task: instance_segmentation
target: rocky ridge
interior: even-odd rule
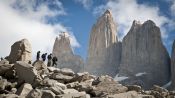
[[[140,86],[134,85],[128,85],[124,86],[116,81],[111,77],[106,75],[107,76],[99,76],[97,77],[88,73],[89,72],[77,73],[74,72],[70,69],[66,68],[58,69],[60,68],[50,67],[44,66],[44,62],[42,63],[36,63],[40,65],[36,65],[29,64],[23,61],[18,61],[12,65],[9,69],[5,69],[2,67],[0,67],[0,70],[4,70],[1,74],[0,81],[0,98],[172,98],[175,96],[175,92],[173,91],[169,91],[161,87],[154,85],[151,90],[143,90]],[[46,68],[40,69],[36,69],[39,67],[37,66],[42,66]],[[4,66],[9,66],[9,64],[5,64]],[[0,63],[2,62],[1,60]],[[2,65],[1,63],[0,66]]]
[[[57,67],[62,68],[67,67],[65,68],[69,68],[75,71],[75,72],[79,72],[82,68],[82,67],[84,64],[83,59],[79,56],[74,54],[70,44],[70,41],[68,33],[62,32],[64,33],[61,33],[59,37],[56,38],[53,48],[53,53],[52,51],[53,57],[56,56],[58,60],[57,63]]]

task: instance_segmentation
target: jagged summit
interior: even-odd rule
[[[112,13],[110,9],[107,9],[104,14],[104,15],[108,14],[112,15]]]
[[[59,37],[56,38],[54,45],[52,54],[54,55],[52,56],[56,56],[58,60],[57,64],[58,66],[56,67],[63,68],[70,68],[74,70],[76,72],[80,71],[82,65],[83,66],[84,64],[82,58],[79,56],[74,54],[72,49],[71,47],[69,34],[65,32],[64,32],[60,34]]]
[[[116,68],[119,63],[119,57],[117,56],[120,54],[116,45],[118,43],[118,39],[116,34],[117,30],[117,26],[113,19],[112,14],[110,10],[108,10],[100,17],[99,18],[96,23],[92,28],[90,35],[90,39],[89,46],[86,68],[87,66],[87,71],[88,71],[94,74],[99,75],[105,74],[113,76],[116,75]],[[116,53],[117,55],[115,55]]]

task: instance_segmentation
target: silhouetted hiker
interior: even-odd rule
[[[52,54],[49,54],[47,57],[48,61],[47,66],[51,66],[52,62]]]
[[[54,56],[52,60],[52,66],[57,65],[57,57]]]
[[[41,55],[43,61],[47,60],[46,59],[47,53],[43,54],[42,53],[42,57]]]
[[[3,60],[2,56],[1,58],[1,62]]]
[[[40,56],[40,51],[38,51],[37,54],[36,59],[39,60]]]

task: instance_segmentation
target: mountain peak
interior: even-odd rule
[[[104,13],[104,15],[112,15],[112,13],[110,9],[107,9]]]

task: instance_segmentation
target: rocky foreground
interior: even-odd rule
[[[60,68],[51,67],[47,67],[44,63],[43,61],[36,61],[32,64],[29,64],[22,61],[18,61],[15,63],[11,64],[10,65],[8,61],[4,59],[4,60],[0,61],[0,98],[174,98],[175,94],[175,91],[169,91],[161,87],[154,85],[151,90],[143,90],[140,86],[134,85],[128,85],[124,86],[116,81],[112,78],[109,76],[101,76],[97,77],[93,75],[91,75],[87,72],[79,73],[75,73],[70,69],[66,68],[58,69]]]

